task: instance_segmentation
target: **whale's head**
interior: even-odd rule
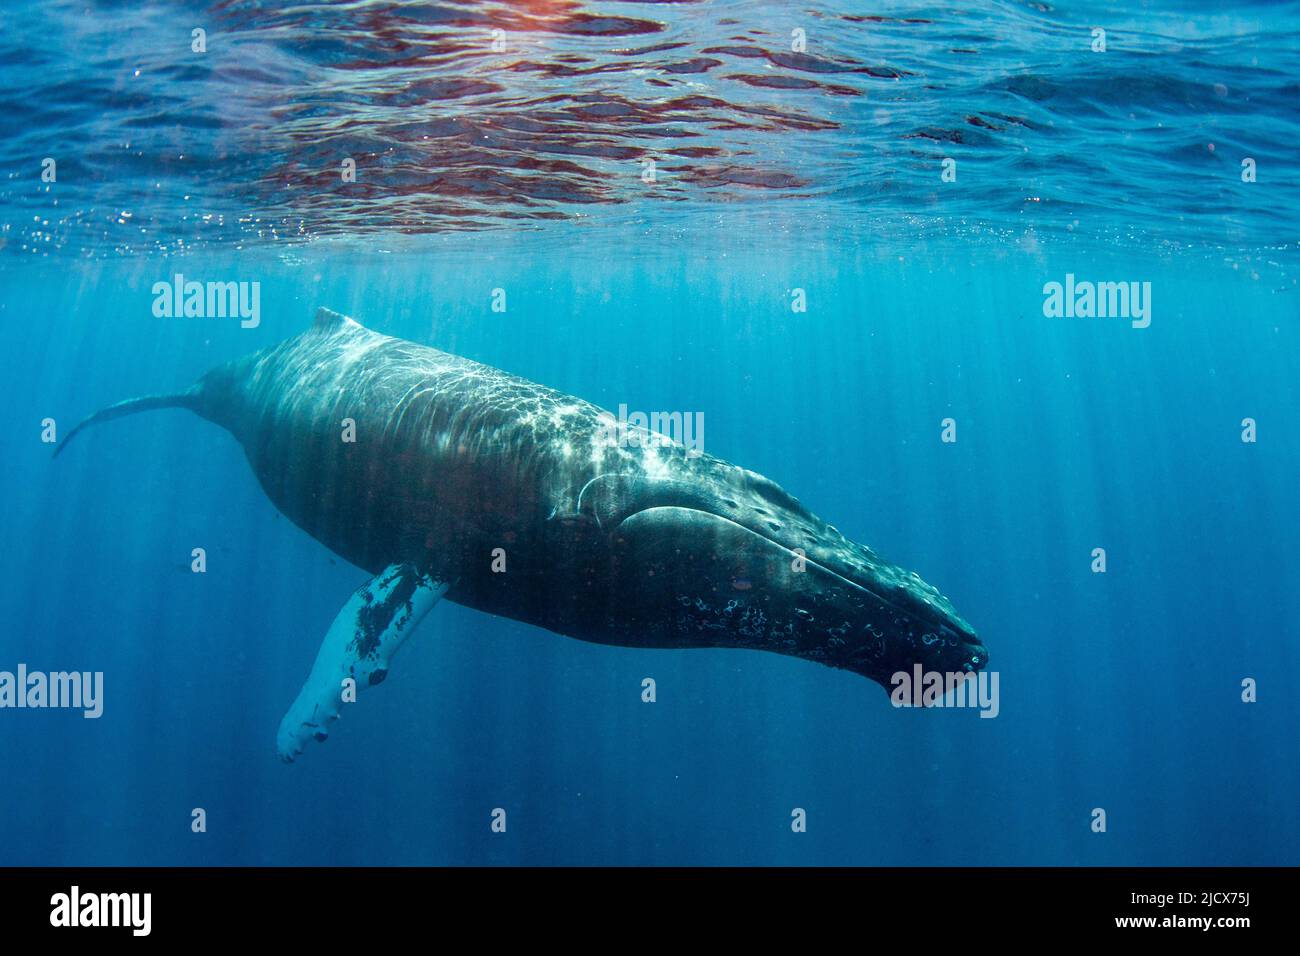
[[[595,516],[610,538],[617,560],[620,587],[629,597],[631,626],[654,631],[656,620],[667,620],[667,629],[654,634],[663,646],[751,647],[791,655],[861,674],[889,689],[895,673],[912,673],[915,666],[945,674],[972,674],[984,668],[989,655],[976,633],[938,590],[913,573],[887,562],[816,517],[774,482],[746,470],[710,458],[689,481],[680,476],[667,480],[600,478],[585,488],[581,507]]]

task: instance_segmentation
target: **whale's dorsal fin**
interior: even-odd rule
[[[323,331],[331,331],[343,328],[350,325],[360,325],[350,317],[321,306],[317,311],[313,325],[315,329]]]

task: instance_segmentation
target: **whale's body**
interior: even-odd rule
[[[279,511],[340,556],[375,575],[336,619],[304,692],[281,728],[281,753],[290,760],[308,734],[323,738],[326,722],[338,714],[338,678],[374,683],[385,676],[391,652],[439,597],[587,641],[642,647],[732,647],[770,650],[854,671],[886,685],[890,675],[919,663],[928,671],[973,672],[983,667],[987,654],[974,633],[935,589],[839,534],[772,481],[754,473],[634,428],[622,430],[612,417],[591,404],[470,360],[370,331],[352,320],[322,308],[312,328],[271,348],[215,369],[181,395],[146,397],[110,407],[76,428],[59,450],[85,425],[148,408],[183,406],[229,430],[239,441],[262,487]]]

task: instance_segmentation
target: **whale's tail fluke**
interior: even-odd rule
[[[80,432],[87,427],[143,411],[172,408],[185,408],[197,413],[199,408],[199,391],[197,386],[184,392],[166,395],[151,395],[125,400],[104,408],[77,424],[64,438],[55,449],[54,458],[62,453],[76,436]]]

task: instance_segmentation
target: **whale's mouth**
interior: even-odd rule
[[[876,678],[918,660],[938,670],[981,670],[988,654],[973,629],[954,612],[948,614],[943,597],[918,578],[871,557],[879,577],[872,577],[865,564],[849,563],[856,555],[851,553],[841,568],[825,557],[825,549],[801,548],[760,523],[739,521],[706,508],[675,504],[655,504],[624,513],[612,528],[606,527],[616,548],[636,555],[636,566],[654,568],[660,582],[670,586],[674,600],[708,603],[760,602],[767,617],[796,622],[800,633],[790,635],[794,653],[818,656],[815,642],[834,636],[831,646],[844,648],[845,664]],[[880,646],[876,660],[862,664],[852,657],[855,648]],[[634,585],[644,590],[646,581]]]
[[[800,561],[871,599],[884,607],[933,627],[945,639],[978,645],[979,639],[973,628],[952,610],[943,606],[947,601],[937,591],[914,575],[888,565],[880,565],[873,554],[843,538],[844,552],[838,555],[811,542],[793,541],[780,537],[771,524],[763,521],[743,520],[704,507],[676,504],[654,504],[622,514],[612,530],[616,535],[629,521],[666,509],[694,512],[704,517],[748,532],[760,538],[773,548],[781,550],[790,562]],[[867,560],[888,572],[888,578],[873,579]],[[818,521],[806,513],[795,516],[805,523]]]
[[[816,517],[777,484],[753,472],[726,466],[691,477],[660,479],[611,474],[595,477],[581,490],[576,508],[608,536],[615,551],[635,558],[627,567],[655,567],[656,581],[628,579],[623,584],[635,589],[658,588],[665,600],[690,600],[698,605],[762,604],[764,614],[794,621],[794,654],[819,658],[834,653],[847,660],[842,665],[879,679],[887,667],[919,661],[942,670],[979,670],[988,656],[976,633],[937,590],[916,575],[887,562]],[[861,659],[870,645],[881,649],[872,661]],[[817,640],[826,641],[833,650],[806,646]]]

